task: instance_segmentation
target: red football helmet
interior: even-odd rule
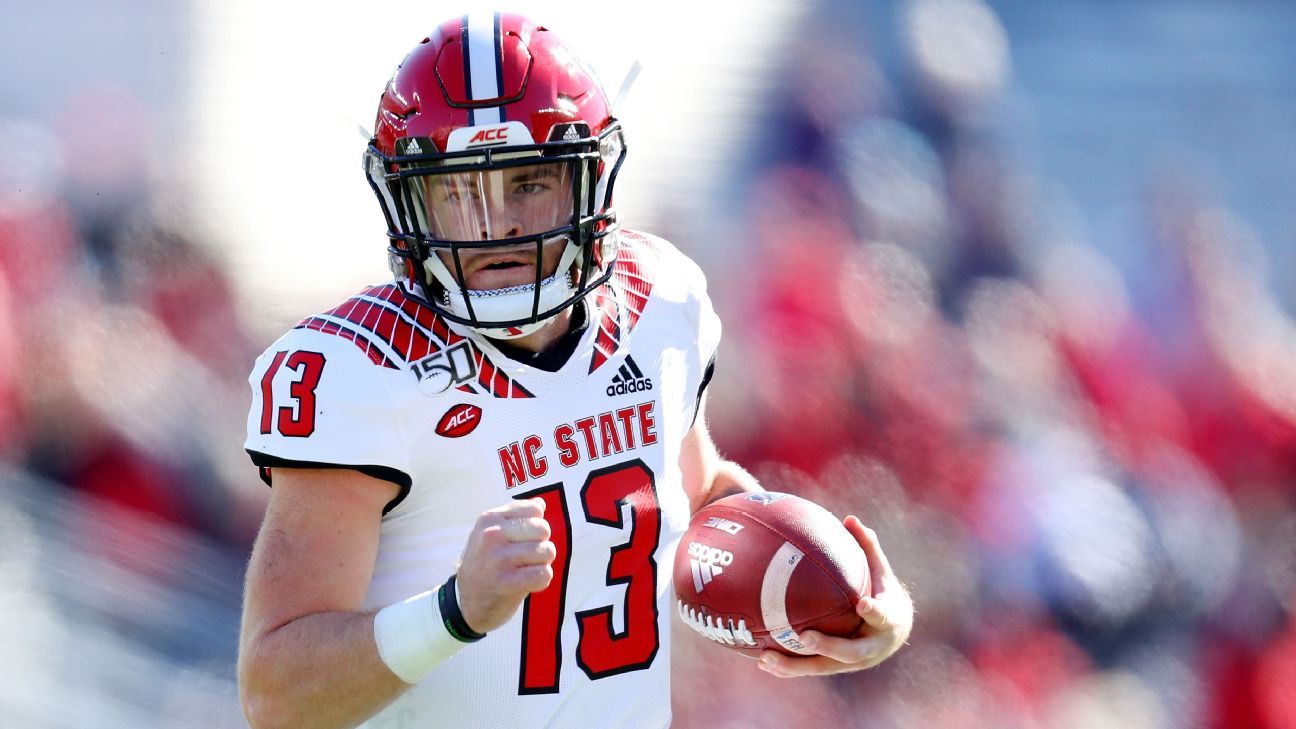
[[[365,169],[388,223],[390,266],[406,293],[446,317],[497,338],[513,338],[533,332],[560,311],[573,305],[608,279],[616,253],[616,215],[610,204],[616,176],[625,154],[624,138],[604,93],[589,71],[549,30],[522,15],[483,12],[444,22],[405,58],[382,94],[373,137],[365,155]]]

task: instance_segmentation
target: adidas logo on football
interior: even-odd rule
[[[606,392],[608,396],[612,396],[643,391],[650,391],[653,387],[652,380],[646,377],[631,357],[627,356],[625,361],[619,369],[618,373],[613,376],[611,384],[607,387]]]
[[[717,576],[723,573],[723,568],[733,563],[734,557],[731,552],[712,547],[698,542],[690,542],[688,552],[695,590],[699,593]]]

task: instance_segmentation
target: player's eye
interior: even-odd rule
[[[473,196],[473,190],[467,187],[461,186],[447,185],[440,188],[438,192],[440,199],[450,203],[457,203],[467,200]]]

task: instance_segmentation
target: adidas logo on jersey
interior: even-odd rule
[[[712,547],[698,542],[690,542],[688,552],[695,590],[699,593],[718,575],[723,573],[723,567],[733,564],[734,557],[731,552]]]
[[[652,390],[653,386],[652,380],[646,377],[631,357],[627,356],[625,361],[613,377],[611,383],[606,390],[607,396],[613,396],[630,393]]]

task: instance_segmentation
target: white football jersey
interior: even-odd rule
[[[610,282],[586,299],[588,327],[571,358],[556,373],[533,368],[503,356],[489,341],[405,298],[394,284],[371,287],[328,312],[304,320],[261,355],[249,380],[253,391],[246,449],[268,479],[276,466],[347,466],[402,485],[401,495],[383,516],[380,546],[364,608],[377,609],[438,586],[453,573],[469,532],[481,512],[516,498],[543,497],[557,552],[553,581],[546,591],[531,595],[509,623],[458,652],[364,726],[375,727],[664,727],[670,723],[669,657],[672,563],[676,545],[691,516],[678,462],[682,440],[694,421],[705,374],[717,347],[721,330],[697,266],[662,239],[622,230],[620,255]]]

